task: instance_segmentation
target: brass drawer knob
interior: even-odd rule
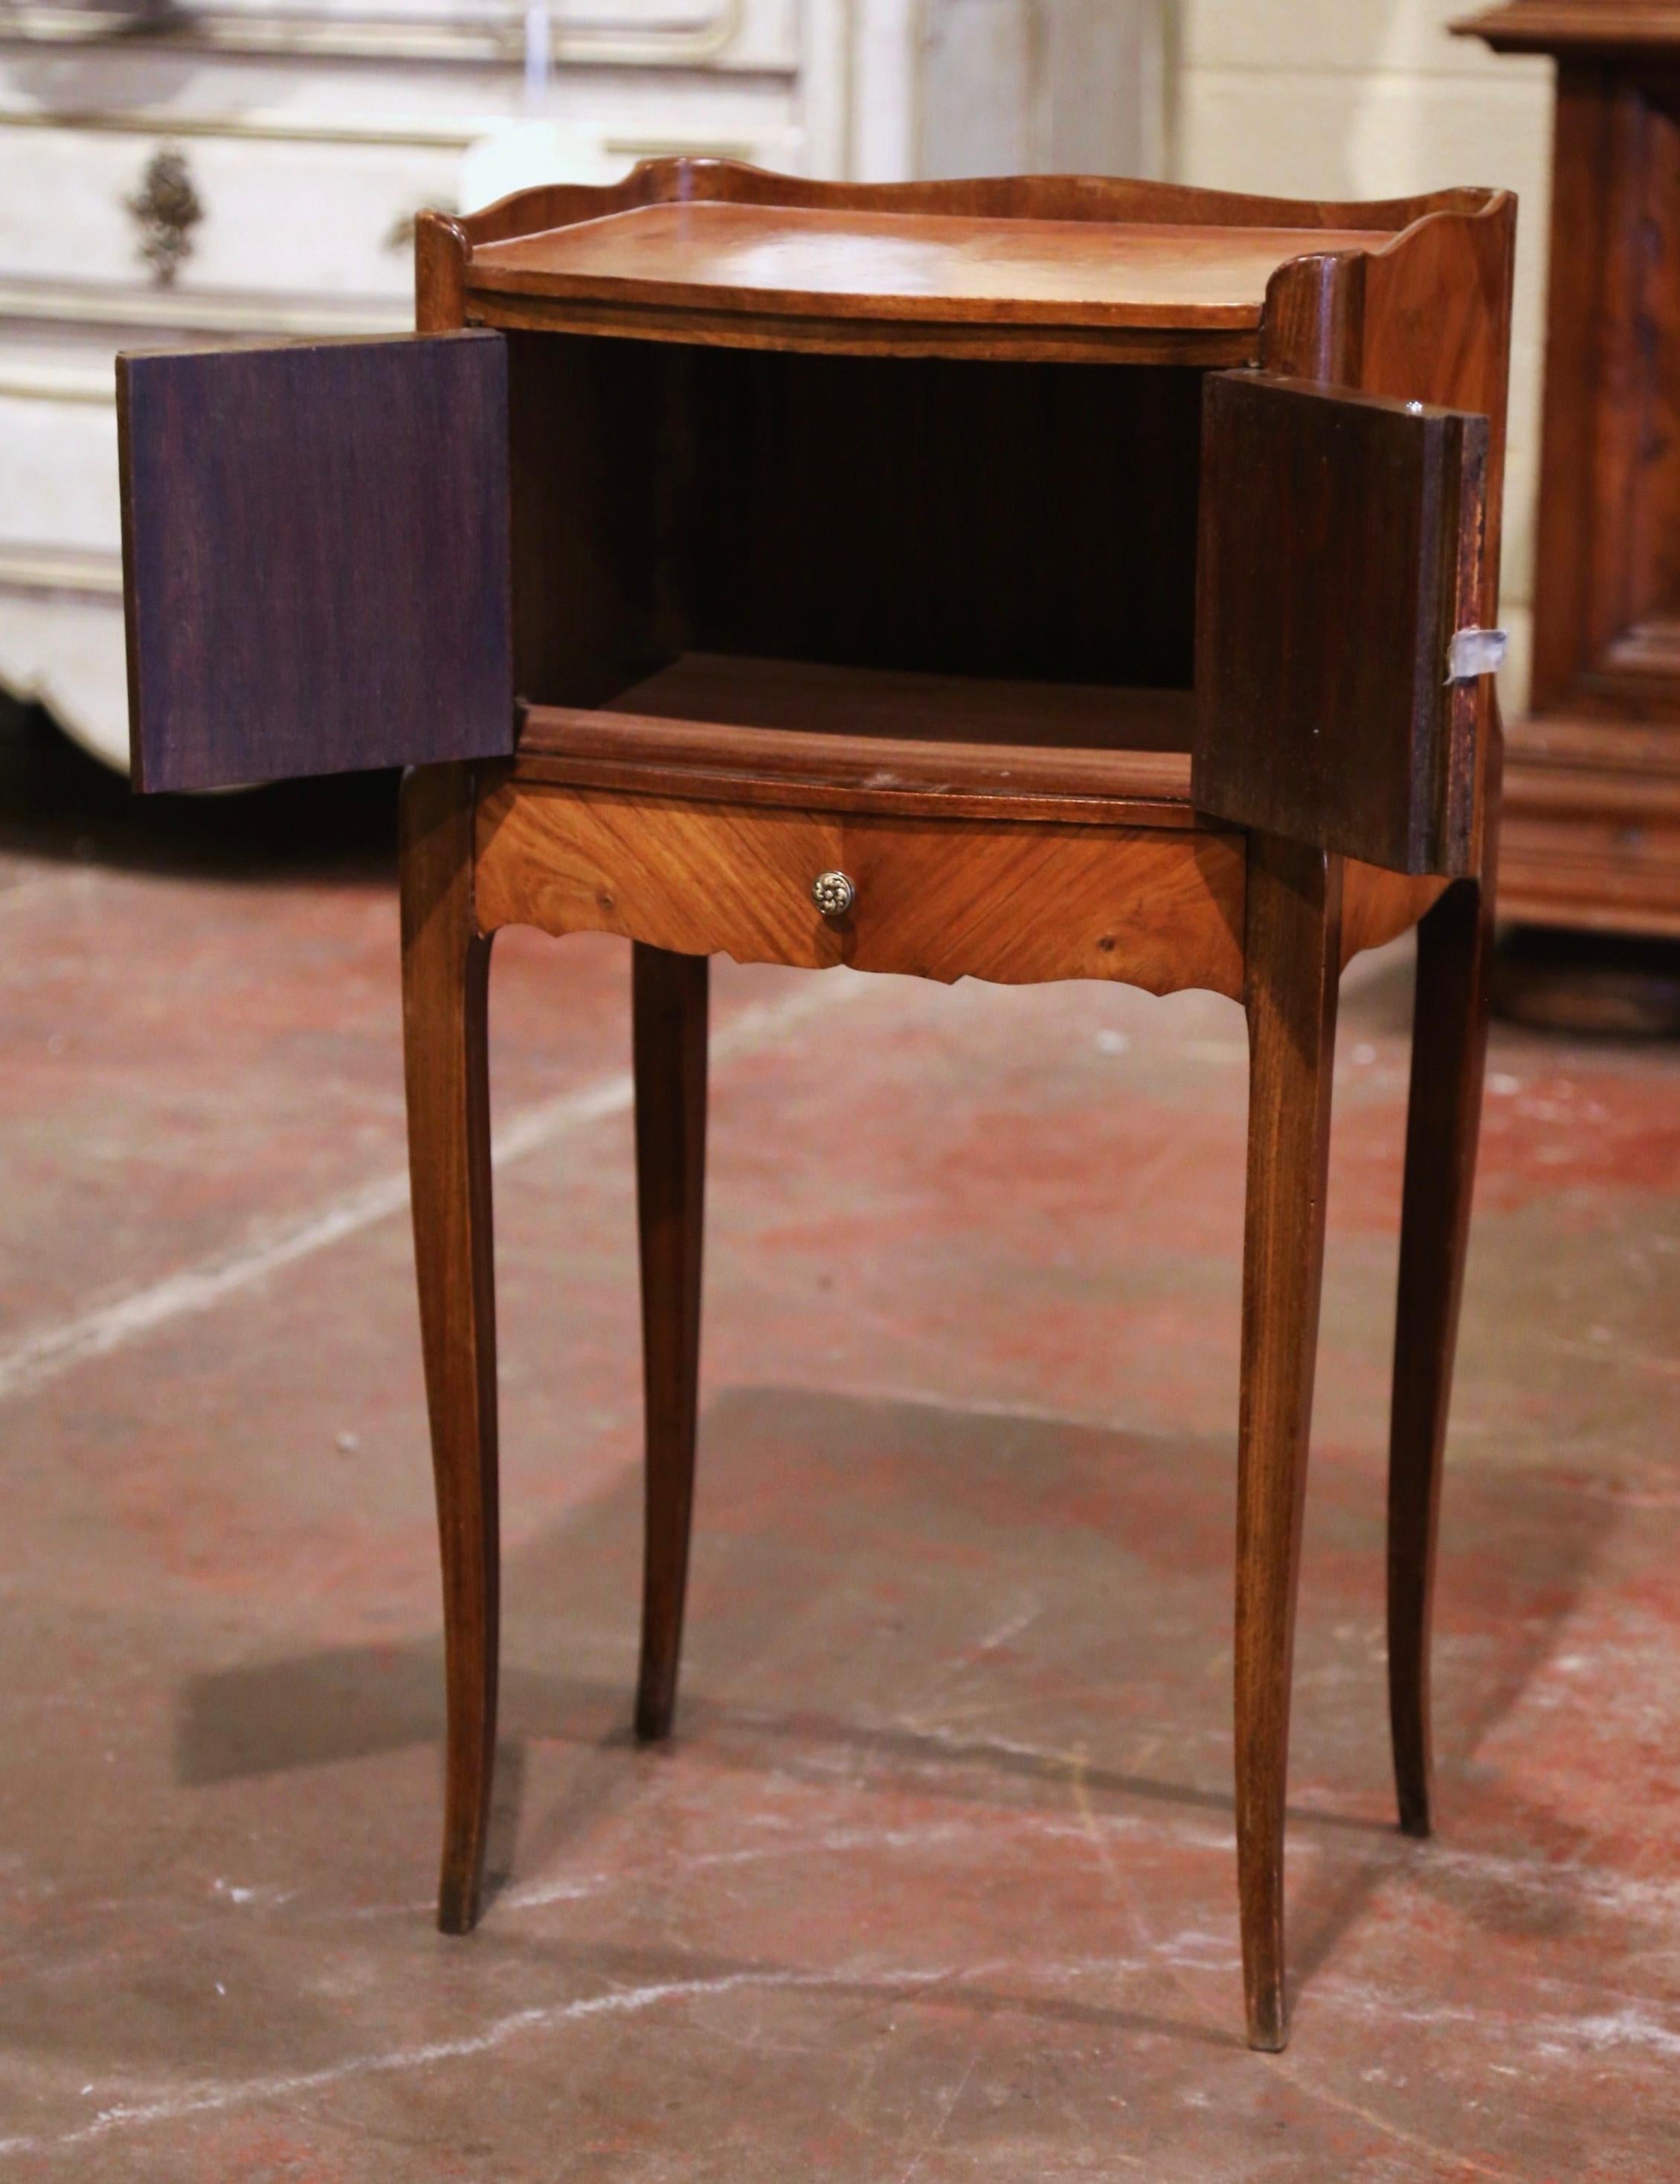
[[[855,898],[855,889],[853,881],[842,871],[829,871],[820,874],[812,883],[811,894],[814,903],[825,917],[837,921],[844,917],[851,908]]]

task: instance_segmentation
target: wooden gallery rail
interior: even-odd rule
[[[494,1740],[498,1612],[496,1406],[485,1003],[491,935],[506,923],[631,939],[647,1404],[647,1541],[638,1730],[666,1735],[676,1688],[695,1445],[709,957],[1016,982],[1081,978],[1218,991],[1245,1005],[1252,1037],[1236,1618],[1237,1824],[1249,2038],[1267,2049],[1285,2041],[1282,1845],[1293,1626],[1318,1318],[1337,979],[1348,956],[1421,922],[1393,1412],[1388,1616],[1394,1737],[1403,1825],[1430,1827],[1427,1633],[1439,1473],[1480,1100],[1500,736],[1490,685],[1514,204],[1474,190],[1381,204],[1292,203],[1104,179],[826,187],[719,162],[656,160],[612,188],[538,187],[463,220],[421,216],[416,338],[126,358],[120,367],[134,750],[140,786],[170,789],[400,762],[404,1000],[414,1225],[444,1569],[449,1748],[441,1922],[461,1931],[478,1917]]]

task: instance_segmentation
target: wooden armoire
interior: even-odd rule
[[[1555,54],[1558,64],[1548,327],[1535,584],[1533,688],[1527,716],[1510,723],[1500,878],[1501,912],[1549,926],[1680,938],[1680,6],[1647,0],[1510,0],[1454,26],[1504,53]]]

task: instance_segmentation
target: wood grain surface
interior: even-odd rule
[[[1412,879],[1346,861],[1338,889],[1327,860],[1258,837],[1250,853],[1247,917],[1253,1045],[1238,1635],[1239,1868],[1250,2042],[1275,2048],[1287,2036],[1282,1869],[1293,1576],[1310,1412],[1311,1366],[1301,1326],[1321,1278],[1323,1171],[1335,996],[1321,966],[1335,928],[1340,957],[1404,928],[1437,896],[1421,941],[1394,1370],[1390,1490],[1389,1608],[1391,1724],[1402,1823],[1427,1826],[1429,1811],[1428,1641],[1439,1481],[1477,1125],[1485,1004],[1485,959],[1499,827],[1500,729],[1491,677],[1477,688],[1469,860],[1481,882]],[[1477,207],[1437,208],[1374,254],[1299,259],[1279,271],[1268,294],[1261,360],[1271,371],[1478,412],[1488,419],[1488,490],[1479,620],[1491,624],[1496,599],[1516,204],[1497,192]],[[1482,941],[1466,951],[1463,904],[1474,894]],[[1278,1189],[1281,1162],[1295,1172],[1293,1190]],[[1272,1336],[1251,1330],[1251,1300]]]
[[[1285,1976],[1283,1855],[1294,1625],[1321,1302],[1340,940],[1341,861],[1314,848],[1256,835],[1249,842],[1245,927],[1246,993],[1251,1056],[1239,1423],[1235,1635],[1236,1817],[1243,1964],[1250,2045],[1266,2051],[1281,2050],[1288,2036]]]
[[[1207,368],[1253,364],[1259,346],[1254,328],[1163,325],[1092,326],[1014,322],[999,320],[913,320],[862,315],[789,315],[530,295],[521,292],[475,290],[471,322],[484,328],[597,337],[610,343],[843,357],[982,362],[1171,365]]]
[[[1166,223],[1202,228],[1280,227],[1321,232],[1341,228],[1396,233],[1438,212],[1476,213],[1497,193],[1460,187],[1394,199],[1344,201],[1282,198],[1110,176],[1023,175],[892,182],[837,182],[773,172],[729,159],[664,155],[643,161],[623,180],[604,186],[553,182],[520,190],[458,221],[468,250],[646,205],[708,202],[836,211],[1114,224]]]
[[[1427,1836],[1434,1822],[1431,1635],[1443,1467],[1482,1107],[1493,938],[1493,874],[1452,883],[1419,929],[1390,1424],[1387,1613],[1391,1735],[1400,1825],[1408,1834]]]
[[[1368,249],[1437,212],[1475,213],[1492,193],[1464,190],[1355,206],[1262,198],[1099,176],[1033,176],[882,185],[819,183],[719,160],[669,159],[645,162],[621,182],[604,187],[560,184],[520,192],[464,220],[473,318],[487,324],[679,343],[847,354],[1217,365],[1254,361],[1266,275],[1301,252]]]
[[[517,769],[520,781],[630,789],[704,798],[906,816],[1059,818],[1082,824],[1189,827],[1190,693],[992,681],[724,655],[688,655],[594,710],[529,706],[522,716]]]
[[[1462,192],[1458,204],[1439,203],[1371,253],[1303,258],[1279,270],[1270,288],[1262,332],[1261,364],[1267,371],[1480,414],[1488,419],[1488,433],[1479,621],[1490,627],[1497,621],[1516,203],[1509,192]],[[1482,774],[1498,733],[1491,677],[1476,685],[1475,732]],[[1487,800],[1479,784],[1471,822],[1470,865],[1479,865]]]
[[[142,790],[202,788],[364,768],[501,755],[512,748],[506,455],[506,359],[502,338],[481,333],[135,354],[117,361],[133,774]]]
[[[496,1742],[499,1626],[498,1451],[487,1012],[490,940],[477,932],[472,913],[472,843],[476,790],[470,767],[431,766],[405,777],[401,805],[401,910],[405,1078],[415,1257],[442,1562],[448,1731],[438,1923],[445,1932],[467,1932],[479,1917]]]
[[[1045,753],[1074,752],[1132,758],[1146,754],[1189,755],[1193,726],[1189,689],[1130,688],[1072,682],[1036,682],[972,674],[943,675],[730,654],[689,653],[615,695],[604,710],[688,722],[730,722],[745,727],[797,729],[842,738],[1032,748]]]
[[[698,202],[643,207],[475,249],[470,273],[473,289],[751,314],[1098,326],[1254,327],[1259,323],[1266,284],[1278,264],[1308,249],[1362,248],[1383,238],[1380,231],[1137,225]]]
[[[759,724],[832,726],[843,710],[837,700],[811,722],[828,668],[965,678],[967,683],[1043,683],[1188,692],[1193,671],[1197,465],[1200,442],[1200,375],[1187,370],[793,356],[516,332],[509,337],[516,677],[520,696],[531,705],[598,709],[687,655],[738,658],[728,703],[779,707]],[[660,699],[726,722],[729,712],[698,702],[699,671],[692,662]],[[985,701],[979,692],[920,688],[937,722]],[[884,683],[839,694],[879,715],[918,686]],[[1144,748],[1164,739],[1134,702],[1126,740]],[[768,660],[791,662],[805,688],[776,688]]]
[[[644,1740],[663,1739],[671,1729],[678,1680],[693,1497],[697,1435],[706,1137],[709,961],[637,944],[632,954],[632,1031],[638,1234],[643,1344],[646,1468],[643,1620],[636,1714],[637,1734]]]
[[[1184,369],[793,355],[703,349],[666,351],[654,630],[672,653],[722,653],[979,678],[1188,689],[1192,679],[1197,507],[1191,486],[1200,450],[1200,375]],[[526,685],[521,695],[565,702],[565,693]]]
[[[1549,925],[1672,935],[1680,930],[1680,838],[1670,814],[1680,751],[1680,113],[1675,97],[1680,12],[1658,6],[1511,6],[1462,25],[1500,49],[1558,54],[1550,198],[1546,348],[1534,565],[1534,644],[1528,715],[1510,724],[1500,876],[1504,911]],[[1504,977],[1513,1008],[1544,992],[1549,1010],[1569,1000],[1590,1022],[1605,974],[1579,967],[1565,945],[1541,956],[1513,956]]]
[[[1410,878],[1350,859],[1343,860],[1343,905],[1340,924],[1343,966],[1359,953],[1382,946],[1416,926],[1452,883],[1438,877]]]
[[[1194,800],[1199,808],[1232,822],[1411,874],[1465,872],[1474,861],[1478,764],[1477,686],[1447,682],[1447,646],[1455,630],[1479,620],[1488,421],[1480,416],[1264,375],[1220,374],[1205,388],[1197,638]]]
[[[1238,836],[999,822],[901,820],[597,792],[537,789],[506,782],[480,805],[476,906],[481,930],[520,922],[557,934],[584,929],[618,933],[665,950],[822,969],[841,964],[951,981],[966,975],[1010,984],[1071,978],[1115,979],[1162,993],[1194,985],[1235,995],[1242,990],[1243,844]],[[844,871],[858,889],[851,916],[836,924],[815,910],[809,890],[821,872]]]
[[[1477,36],[1498,51],[1515,53],[1643,54],[1655,60],[1680,49],[1680,15],[1668,0],[1508,0],[1506,3],[1451,24],[1457,34]]]

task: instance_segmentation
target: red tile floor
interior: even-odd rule
[[[445,1941],[430,1923],[440,1802],[438,1590],[404,1197],[395,939],[386,783],[136,811],[39,735],[12,731],[0,769],[0,2176],[86,2180],[1657,2180],[1680,2175],[1680,1056],[1497,1033],[1444,1517],[1438,1660],[1443,1830],[1422,1845],[1392,1830],[1382,1640],[1383,1443],[1409,994],[1406,947],[1362,962],[1345,994],[1320,1400],[1306,1540],[1291,1804],[1294,2039],[1280,2059],[1242,2046],[1230,1794],[1229,1634],[1244,1037],[1233,1005],[1074,986],[1020,992],[718,967],[702,1462],[689,1645],[676,1743],[651,1754],[629,1742],[640,1485],[624,949],[506,937],[493,980],[508,1583],[495,1902],[475,1938]]]

